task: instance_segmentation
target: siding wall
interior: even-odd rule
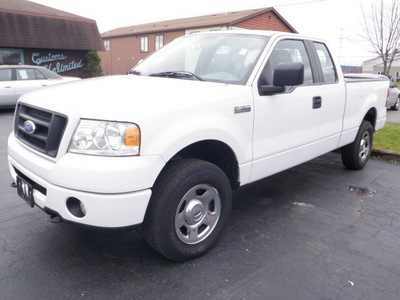
[[[102,67],[105,75],[121,75],[125,74],[142,60],[155,51],[155,35],[164,35],[164,45],[185,34],[184,30],[176,32],[172,32],[151,34],[146,34],[134,36],[121,37],[109,39],[104,39],[110,41],[110,51],[106,51],[98,52],[102,62]],[[145,36],[148,36],[148,52],[141,52],[141,37]]]
[[[242,22],[236,24],[233,26],[246,29],[255,30],[266,30],[286,32],[292,32],[292,30],[273,12],[268,12],[260,15]]]

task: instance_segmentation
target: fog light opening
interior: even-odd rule
[[[70,213],[74,216],[78,218],[83,218],[86,214],[86,208],[82,202],[76,198],[68,198],[66,202],[67,207]]]

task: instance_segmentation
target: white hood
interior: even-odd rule
[[[122,76],[113,76],[82,80],[51,87],[29,93],[21,97],[20,101],[67,115],[79,118],[97,119],[140,122],[144,119],[154,119],[160,114],[164,115],[169,112],[196,106],[202,107],[208,103],[221,100],[221,91],[225,88],[226,84],[177,79],[126,75]]]

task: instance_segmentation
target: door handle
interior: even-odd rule
[[[322,107],[322,97],[320,96],[316,96],[314,97],[313,98],[313,109],[318,109]]]

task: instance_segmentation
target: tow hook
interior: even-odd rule
[[[52,223],[62,223],[63,221],[61,217],[57,215],[49,215],[49,221]]]
[[[17,188],[17,186],[15,182],[13,182],[9,185],[13,188]]]

